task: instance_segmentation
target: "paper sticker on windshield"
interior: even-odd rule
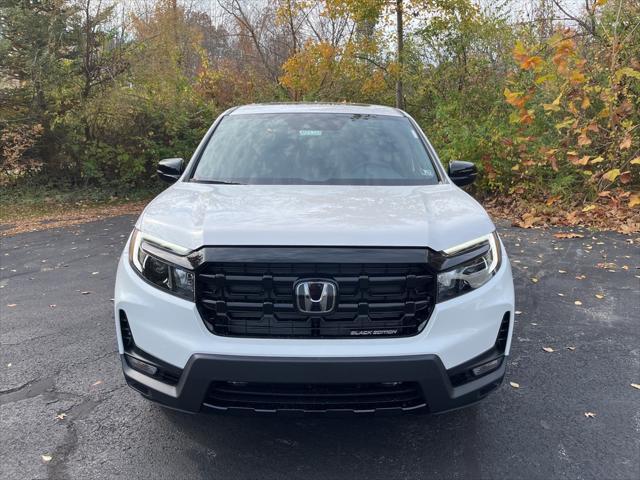
[[[318,130],[299,130],[299,135],[302,136],[320,136],[322,135],[322,131]]]

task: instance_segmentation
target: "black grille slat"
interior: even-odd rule
[[[292,263],[210,262],[202,265],[197,274],[196,286],[198,308],[207,327],[215,334],[229,336],[282,337],[333,337],[408,336],[417,334],[425,325],[433,309],[435,296],[435,278],[425,264],[401,263]],[[332,280],[338,284],[338,304],[333,312],[311,316],[299,312],[294,302],[294,283],[303,278],[320,278]]]
[[[220,408],[248,408],[258,410],[302,410],[315,411],[338,410],[369,410],[394,408],[401,409],[409,409],[424,406],[424,399],[420,388],[416,382],[400,382],[396,384],[278,384],[253,383],[214,382],[209,389],[205,403]]]

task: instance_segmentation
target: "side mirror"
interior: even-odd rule
[[[182,174],[184,170],[184,160],[181,158],[171,158],[162,160],[158,164],[157,173],[160,179],[164,181],[169,183],[173,183],[179,179]]]
[[[474,182],[478,174],[476,166],[473,163],[464,161],[453,161],[449,163],[448,171],[448,175],[452,182],[458,186],[463,186],[468,185]]]

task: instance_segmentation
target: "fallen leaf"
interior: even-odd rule
[[[602,294],[595,294],[595,297],[598,299],[603,299],[604,297],[604,295]]]
[[[593,412],[586,412],[584,413],[585,417],[589,418],[593,418],[597,415]]]
[[[100,380],[96,381],[96,382],[92,384],[92,388],[94,386],[97,386],[103,383],[101,380]]]
[[[532,277],[531,280],[533,283],[537,283],[538,281],[539,280],[535,277]]]
[[[549,347],[543,347],[542,349],[546,352],[551,353],[555,351],[553,348]]]
[[[582,305],[582,302],[578,300],[577,299],[574,303],[574,304],[579,306]]]
[[[7,307],[12,308],[17,306],[17,304],[7,304]]]
[[[514,382],[510,382],[510,386],[514,388],[520,388],[520,385],[518,383]]]
[[[541,220],[541,217],[533,215],[533,214],[528,212],[524,214],[523,214],[521,218],[522,219],[515,222],[517,226],[527,229],[532,227],[537,221]]]
[[[596,206],[592,204],[587,206],[582,209],[582,212],[588,212],[592,210],[596,209]]]
[[[620,169],[615,169],[609,170],[609,171],[605,173],[602,177],[607,180],[613,183],[620,174]]]
[[[568,232],[560,232],[554,234],[554,237],[561,239],[579,238],[583,238],[585,236],[583,235],[578,233]],[[595,208],[595,206],[591,205],[591,207]],[[582,209],[584,210],[582,211],[588,211],[586,210]],[[587,208],[589,207],[584,207]]]
[[[633,387],[633,388],[638,389],[640,390],[640,384],[634,383],[629,384]]]
[[[52,460],[52,456],[51,455],[43,454],[45,455],[41,455],[41,457],[44,462],[48,462]]]
[[[620,149],[628,149],[631,147],[632,141],[631,136],[627,134],[621,142],[619,146]]]
[[[56,306],[56,304],[50,304],[49,307],[51,308],[55,308]]]
[[[63,412],[64,413],[61,413],[55,416],[59,420],[63,420],[67,415],[67,414]]]
[[[563,270],[558,270],[558,272],[562,274],[566,274],[567,272]]]
[[[100,273],[97,271],[94,272],[92,272],[92,275],[96,275]]]
[[[598,268],[607,269],[613,269],[617,268],[617,265],[615,263],[609,262],[603,262],[596,264],[597,269]]]
[[[575,351],[576,347],[572,346],[568,346],[567,349],[571,351]]]
[[[622,184],[627,184],[631,182],[631,173],[630,171],[626,171],[621,173],[619,179]]]
[[[522,314],[522,312],[517,310],[516,309],[515,314],[518,315]]]
[[[566,294],[560,293],[558,293],[558,296],[564,297],[565,295]]]
[[[87,295],[91,293],[90,291],[82,291],[81,294],[83,295]]]

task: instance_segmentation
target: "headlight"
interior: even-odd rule
[[[138,229],[134,229],[129,246],[129,260],[131,264],[144,279],[155,286],[168,292],[190,301],[194,301],[194,276],[193,272],[178,266],[171,262],[168,258],[187,252],[179,247],[173,249],[176,253],[167,253],[163,259],[163,251],[172,248],[169,244],[145,237]]]
[[[501,262],[501,255],[500,242],[496,232],[467,244],[445,251],[446,255],[454,255],[464,253],[470,250],[487,246],[487,250],[480,255],[447,271],[438,274],[438,303],[450,299],[478,288],[488,282],[498,270]]]

